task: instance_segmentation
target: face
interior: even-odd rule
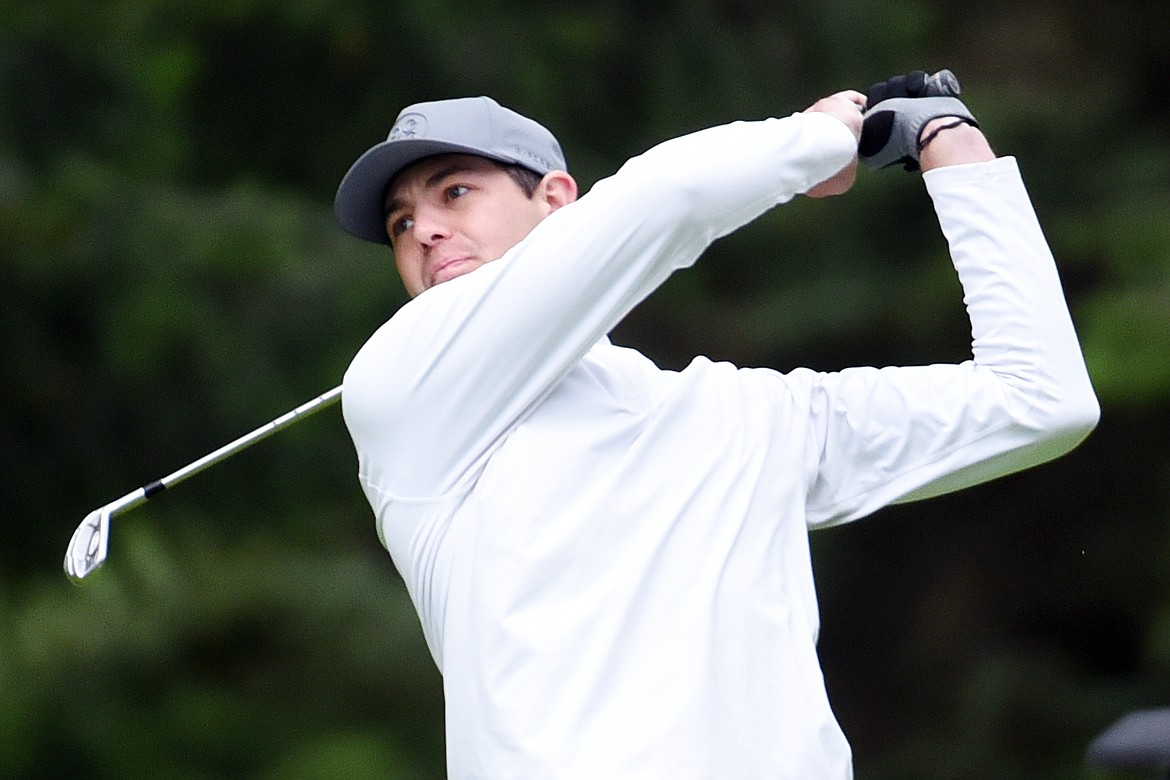
[[[491,161],[478,156],[449,154],[426,158],[405,169],[393,180],[385,198],[386,228],[394,253],[396,266],[408,293],[413,297],[431,287],[467,273],[498,258],[527,235],[546,216],[565,202],[563,178],[572,181],[565,172],[548,173],[530,199],[509,174]],[[573,184],[572,197],[577,193]]]

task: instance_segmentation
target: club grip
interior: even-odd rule
[[[944,69],[926,77],[923,89],[923,96],[937,96],[958,97],[961,93],[961,86],[956,76],[948,69]]]

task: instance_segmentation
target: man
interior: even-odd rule
[[[844,778],[852,775],[850,749],[830,710],[816,654],[818,617],[807,530],[853,520],[890,503],[939,494],[1045,461],[1073,448],[1096,424],[1097,408],[1053,264],[1012,158],[997,159],[965,107],[954,98],[922,97],[900,76],[867,115],[861,92],[839,92],[788,118],[734,123],[668,141],[633,159],[581,197],[551,133],[484,97],[422,103],[403,110],[388,137],[355,162],[340,186],[335,206],[342,225],[359,238],[389,244],[411,300],[375,333],[355,358],[343,382],[344,414],[358,453],[360,480],[377,518],[379,533],[406,582],[445,685],[448,764],[450,778],[800,778]],[[817,372],[738,368],[699,357],[681,372],[661,371],[640,353],[611,344],[605,335],[675,270],[688,266],[715,240],[800,193],[822,196],[844,193],[853,181],[860,139],[875,168],[901,162],[921,167],[966,294],[975,360],[958,365]]]

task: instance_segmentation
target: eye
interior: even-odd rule
[[[413,219],[408,216],[403,216],[393,220],[389,224],[389,234],[391,238],[398,238],[411,228],[413,224]]]
[[[470,189],[465,185],[459,184],[448,187],[445,191],[445,195],[448,200],[453,200],[465,195]]]

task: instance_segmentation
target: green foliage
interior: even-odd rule
[[[401,583],[377,542],[340,417],[328,411],[114,522],[109,564],[80,590],[68,586],[58,567],[70,533],[88,510],[188,462],[336,384],[360,342],[405,299],[385,251],[344,237],[329,212],[334,187],[354,157],[382,137],[403,104],[445,95],[490,94],[552,127],[585,187],[659,139],[723,121],[790,113],[839,88],[858,88],[910,68],[952,67],[964,81],[967,101],[1002,153],[1017,155],[1057,257],[1105,413],[1100,430],[1072,456],[1032,472],[813,537],[824,617],[821,652],[835,708],[855,747],[859,777],[1114,777],[1080,765],[1087,740],[1127,710],[1170,703],[1170,455],[1164,431],[1170,402],[1170,102],[1170,5],[1125,2],[811,2],[537,3],[212,0],[204,3],[38,0],[0,8],[0,388],[0,461],[9,535],[0,558],[0,774],[13,777],[442,777],[442,688]],[[717,244],[694,270],[678,275],[620,326],[617,337],[674,366],[697,354],[779,369],[964,359],[969,342],[957,285],[920,184],[913,175],[864,172],[847,198],[793,203]]]
[[[5,743],[26,749],[6,764],[49,776],[131,777],[327,777],[441,777],[441,694],[438,677],[413,623],[413,610],[378,552],[328,549],[299,552],[256,535],[230,546],[197,532],[185,534],[181,552],[147,527],[127,524],[117,533],[117,563],[80,589],[41,588],[31,592],[10,615],[7,657],[13,661],[12,680],[4,680],[5,700],[23,704],[5,724]],[[37,743],[56,734],[57,749],[36,751]],[[189,516],[183,525],[197,528],[199,516]]]

